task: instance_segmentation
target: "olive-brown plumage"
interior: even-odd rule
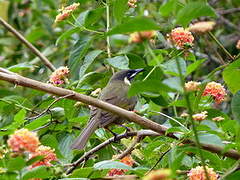
[[[107,85],[102,91],[99,97],[101,100],[128,110],[133,110],[137,102],[137,98],[135,96],[131,97],[128,97],[127,95],[130,85],[130,83],[135,76],[140,72],[143,70],[141,69],[137,69],[135,70],[125,70],[118,72],[112,76],[112,77]],[[85,146],[89,138],[97,128],[108,127],[109,125],[116,124],[121,124],[125,121],[124,120],[123,118],[109,112],[100,109],[95,107],[93,107],[90,112],[90,118],[88,123],[79,136],[74,142],[71,147],[73,149],[83,149]]]

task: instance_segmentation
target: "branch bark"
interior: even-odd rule
[[[126,110],[119,107],[100,100],[95,98],[80,94],[70,90],[61,88],[60,87],[56,87],[50,84],[44,83],[24,77],[14,73],[10,74],[6,73],[0,71],[0,80],[2,80],[10,82],[14,84],[42,91],[48,93],[60,96],[72,95],[66,98],[70,99],[80,101],[86,104],[92,105],[94,106],[110,112],[116,114],[125,118],[132,122],[134,122],[144,127],[152,130],[163,135],[167,136],[171,138],[178,139],[174,134],[170,133],[166,133],[168,129],[168,128],[138,115],[133,112],[129,111]],[[219,146],[216,146],[208,144],[201,144],[201,148],[205,149],[205,150],[235,159],[240,159],[240,153],[239,153],[235,150],[230,150],[224,153],[224,148]],[[182,141],[185,144],[190,144],[195,145],[195,142],[187,139]]]
[[[47,67],[52,71],[55,71],[56,69],[53,65],[41,52],[26,39],[14,28],[4,20],[0,17],[0,24],[1,24],[9,31],[15,36],[24,44],[37,56],[39,57],[46,66]]]

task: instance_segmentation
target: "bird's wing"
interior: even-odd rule
[[[100,99],[111,104],[115,105],[128,110],[133,110],[133,109],[135,106],[137,101],[135,97],[129,98],[127,98],[128,87],[124,85],[121,83],[117,84],[116,84],[108,86],[107,90],[103,90],[102,95],[101,93]],[[109,112],[98,109],[97,109],[95,113],[95,117],[99,120],[100,120],[100,126],[103,127],[104,127],[114,122],[117,123],[119,119],[119,116],[116,115]],[[119,91],[120,89],[120,93]]]

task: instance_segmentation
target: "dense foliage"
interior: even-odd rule
[[[71,150],[70,145],[88,122],[90,109],[88,105],[65,98],[56,100],[55,96],[36,90],[11,84],[0,80],[0,179],[29,179],[33,178],[50,179],[69,179],[73,178],[86,179],[102,178],[108,175],[135,175],[130,178],[138,177],[152,180],[156,176],[168,176],[168,179],[197,179],[207,171],[208,179],[213,180],[218,178],[227,179],[239,179],[240,173],[238,169],[239,161],[201,148],[198,143],[208,144],[222,148],[224,153],[232,148],[240,152],[240,79],[240,55],[239,30],[240,0],[217,1],[191,0],[84,0],[0,0],[0,16],[10,24],[35,46],[51,61],[56,68],[61,67],[60,71],[54,73],[20,41],[2,26],[0,30],[0,66],[26,77],[72,90],[82,94],[97,97],[101,89],[105,87],[113,73],[120,70],[144,68],[144,72],[138,75],[132,83],[129,92],[129,96],[138,95],[138,103],[135,109],[136,113],[169,128],[167,132],[176,134],[178,140],[165,136],[148,136],[136,142],[132,154],[119,161],[114,158],[136,141],[136,136],[112,143],[96,152],[80,165],[71,173],[67,175],[66,171],[72,163],[99,144],[113,136],[104,129],[98,129],[90,139],[84,151]],[[133,123],[126,123],[134,132],[145,128]],[[119,134],[124,133],[126,129],[113,125],[112,130]],[[152,169],[162,169],[155,174],[144,176]],[[196,145],[184,143],[187,138],[195,141]],[[206,22],[197,27],[196,22]],[[196,170],[189,171],[199,166]]]

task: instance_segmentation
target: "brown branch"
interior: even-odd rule
[[[26,39],[14,28],[4,20],[0,17],[0,23],[9,31],[15,36],[24,44],[37,56],[41,59],[44,64],[52,71],[55,71],[56,69],[50,61],[35,47]]]
[[[91,155],[108,145],[113,142],[119,141],[120,140],[124,138],[127,138],[139,135],[140,133],[141,135],[141,137],[148,136],[156,136],[161,135],[153,131],[149,130],[142,130],[138,132],[130,132],[118,135],[109,139],[102,143],[98,145],[86,153],[80,158],[76,161],[74,163],[70,164],[71,167],[67,170],[66,174],[70,174],[78,165],[84,161],[86,161]]]
[[[236,12],[240,12],[240,8],[232,8],[230,9],[222,10],[218,10],[217,12],[222,15],[235,13]]]
[[[82,94],[77,93],[73,91],[54,86],[50,84],[44,83],[24,77],[14,73],[15,74],[9,74],[1,72],[0,73],[0,80],[2,80],[10,82],[14,84],[46,92],[52,94],[60,96],[64,96],[72,94],[73,95],[66,98],[70,99],[80,101],[86,104],[92,105],[125,118],[132,122],[134,122],[144,127],[152,130],[166,136],[176,139],[178,139],[176,136],[171,133],[166,134],[168,128],[164,126],[147,119],[136,114],[134,112],[128,111],[119,107],[100,100],[95,98],[90,97]],[[208,144],[201,144],[201,147],[206,150],[215,153],[229,157],[235,159],[240,159],[240,154],[235,150],[230,150],[224,153],[222,153],[225,149],[221,147]],[[195,145],[194,141],[190,140],[183,140],[184,145],[185,144],[190,144]]]

